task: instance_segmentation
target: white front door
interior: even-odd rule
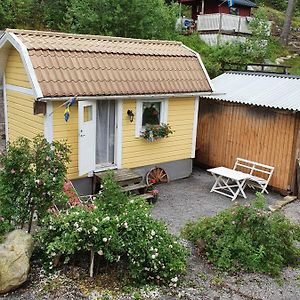
[[[95,159],[96,139],[96,101],[91,101],[85,100],[87,101],[78,101],[78,119],[79,123],[78,126],[79,132],[78,143],[79,147],[78,152],[78,161],[79,177],[90,172],[94,171],[96,163]]]

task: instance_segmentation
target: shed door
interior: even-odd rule
[[[78,145],[79,143],[78,155],[78,159],[79,177],[92,171],[94,171],[95,167],[96,138],[96,101],[78,101],[78,112],[79,118],[78,116],[79,124],[78,128],[79,130],[79,138]]]

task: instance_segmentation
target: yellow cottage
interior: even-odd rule
[[[68,169],[68,177],[78,186],[86,184],[93,172],[114,168],[133,168],[142,174],[154,166],[159,166],[167,170],[170,180],[189,176],[192,170],[192,159],[195,155],[195,151],[199,97],[212,93],[212,88],[209,77],[199,55],[179,42],[144,40],[50,32],[7,29],[0,39],[0,76],[3,80],[6,137],[10,142],[21,136],[30,138],[42,132],[47,140],[67,140],[72,149],[71,162]],[[153,142],[149,142],[140,137],[144,124],[168,123],[175,132],[170,137]],[[75,96],[75,103],[70,106],[69,119],[65,121],[64,111],[67,105],[72,101]],[[146,111],[155,111],[155,118],[150,121]]]

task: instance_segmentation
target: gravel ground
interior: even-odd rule
[[[179,299],[194,300],[206,299],[221,300],[293,300],[300,299],[300,268],[285,268],[280,277],[273,278],[263,274],[256,274],[238,273],[229,275],[220,272],[197,255],[194,246],[188,242],[182,241],[192,252],[189,258],[187,274],[182,278],[180,286],[175,288],[164,288],[135,290],[125,294],[119,291],[121,283],[116,282],[108,276],[107,278],[97,278],[92,281],[86,278],[80,279],[80,271],[73,271],[73,275],[68,274],[60,274],[51,278],[45,278],[40,272],[39,268],[34,267],[25,286],[13,293],[0,297],[0,299],[29,299],[110,299],[127,300],[140,299],[175,300]],[[195,220],[203,216],[213,215],[235,204],[230,199],[215,193],[208,193],[214,182],[211,175],[202,170],[195,170],[190,178],[174,181],[168,184],[159,186],[160,198],[153,208],[152,213],[154,217],[165,221],[170,231],[178,236],[180,230],[187,220]],[[297,200],[283,208],[284,213],[293,221],[298,222],[300,218],[300,201]],[[238,198],[235,202],[245,203],[254,198],[256,194],[251,190],[247,190],[248,199]],[[279,194],[271,193],[266,198],[268,203],[272,204],[277,200],[283,199]]]
[[[219,272],[206,262],[196,256],[194,247],[190,245],[192,252],[189,262],[188,272],[185,279],[186,285],[182,290],[178,289],[171,299],[180,299],[179,295],[187,299],[253,299],[292,300],[300,299],[300,269],[285,268],[280,277],[274,278],[261,274],[255,274],[239,273],[231,276]],[[209,193],[214,181],[211,175],[205,171],[196,168],[191,177],[182,180],[174,181],[166,185],[160,185],[160,197],[152,212],[153,216],[166,222],[170,231],[178,236],[180,230],[187,220],[196,220],[200,217],[213,215],[231,206],[236,202],[241,203],[246,203],[255,197],[255,192],[251,189],[246,191],[247,199],[238,197],[235,202],[231,202],[229,198],[223,196],[215,193]],[[300,201],[298,200],[284,207],[283,211],[292,221],[299,222],[300,218]],[[272,204],[283,197],[278,194],[270,192],[266,197],[268,204]]]
[[[211,193],[209,192],[214,182],[213,177],[207,172],[200,169],[195,169],[193,173],[189,178],[173,181],[168,184],[162,185],[159,186],[160,193],[159,196],[159,200],[155,205],[152,214],[154,217],[162,220],[167,224],[170,231],[174,234],[178,235],[183,225],[189,220],[196,220],[200,217],[214,215],[223,210],[234,205],[236,202],[244,204],[255,198],[255,191],[251,189],[246,189],[247,200],[239,196],[233,203],[230,198],[229,198],[216,193]],[[273,204],[277,200],[283,198],[279,195],[271,192],[270,194],[266,196],[266,199],[269,204]]]

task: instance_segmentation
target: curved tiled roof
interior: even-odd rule
[[[203,92],[212,91],[209,82],[196,55],[190,50],[178,42],[131,39],[100,36],[71,34],[52,32],[45,32],[7,29],[6,32],[15,34],[27,49],[44,97],[54,97],[78,95],[90,96],[152,94],[184,93]]]

